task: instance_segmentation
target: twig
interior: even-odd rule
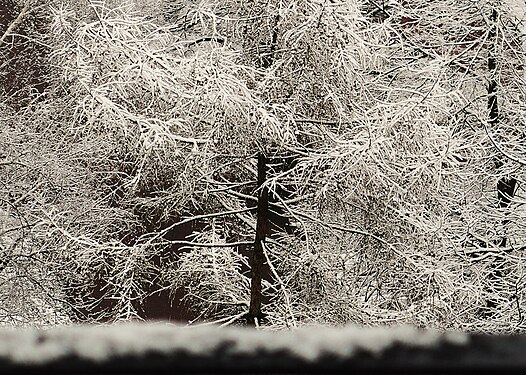
[[[224,45],[225,41],[223,38],[215,37],[202,37],[187,44],[187,47],[190,47],[197,44],[204,42],[214,42]]]
[[[246,315],[246,312],[243,312],[236,315],[226,322],[220,325],[219,327],[224,327],[229,325]]]
[[[290,298],[288,292],[286,291],[284,282],[278,274],[270,259],[268,255],[267,249],[263,241],[261,243],[263,250],[264,255],[266,259],[267,263],[279,285],[282,292],[284,296],[293,326],[296,327],[296,320],[291,304]],[[286,321],[288,322],[288,318]]]
[[[151,240],[154,238],[159,238],[173,229],[179,226],[201,219],[217,217],[225,216],[230,215],[236,215],[241,213],[255,210],[257,208],[249,208],[237,210],[225,211],[208,214],[198,215],[182,220],[171,225],[164,229],[159,232],[153,233],[149,233],[145,235],[141,236],[142,239],[148,236],[153,234],[155,236],[149,240]]]
[[[524,166],[526,165],[526,160],[523,159],[518,157],[513,156],[509,154],[498,144],[490,133],[486,122],[479,119],[479,121],[483,124],[486,134],[488,137],[493,146],[505,157],[509,159],[514,162],[515,162]]]
[[[416,263],[410,258],[408,254],[405,254],[394,247],[394,245],[372,233],[357,229],[353,228],[344,227],[337,224],[332,223],[328,223],[314,217],[305,213],[290,209],[294,214],[298,216],[303,217],[316,223],[324,227],[337,230],[339,231],[357,234],[372,238],[383,244],[387,246],[396,253],[400,257],[409,261],[412,265],[416,266]]]
[[[232,247],[246,245],[252,245],[254,241],[243,241],[228,243],[200,243],[188,241],[181,241],[175,240],[173,241],[168,241],[168,243],[178,245],[185,245],[185,247],[198,247],[215,248]]]
[[[22,23],[24,18],[29,12],[28,8],[29,6],[29,1],[26,1],[18,16],[17,17],[11,24],[7,29],[0,39],[0,45],[2,45],[7,37],[8,36]]]

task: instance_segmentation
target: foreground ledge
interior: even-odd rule
[[[463,372],[472,370],[489,373],[501,370],[523,372],[526,368],[526,338],[521,336],[495,336],[471,335],[455,332],[442,333],[437,331],[421,330],[409,326],[390,328],[313,328],[279,332],[257,331],[252,329],[207,327],[199,328],[185,328],[162,324],[126,324],[106,327],[84,326],[57,328],[47,330],[27,329],[0,329],[0,373],[149,373],[267,373],[271,372],[300,373],[396,373]]]

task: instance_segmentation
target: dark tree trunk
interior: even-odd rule
[[[276,15],[274,19],[274,24],[271,31],[271,39],[268,45],[263,47],[263,53],[260,57],[260,62],[262,67],[266,69],[270,68],[274,62],[275,58],[275,53],[277,48],[278,36],[278,24],[280,20],[280,16]]]
[[[490,19],[492,23],[488,36],[489,45],[488,50],[488,70],[490,74],[490,78],[488,86],[488,123],[490,127],[494,129],[498,127],[499,122],[498,91],[498,84],[496,78],[497,71],[496,54],[496,34],[498,14],[497,10],[493,9]],[[496,188],[497,192],[498,207],[503,211],[509,207],[514,196],[517,180],[512,177],[502,177],[497,182]],[[503,275],[503,262],[497,259],[495,259],[489,281],[490,284],[496,285]],[[495,241],[495,245],[505,250],[507,243],[507,227],[510,220],[502,219],[502,232],[499,239]],[[491,297],[486,303],[486,316],[492,316],[491,310],[498,306],[498,301]],[[495,161],[495,165],[497,172],[504,166],[505,155],[499,155]]]
[[[498,203],[500,208],[505,209],[509,207],[514,196],[517,182],[515,178],[510,177],[508,178],[502,178],[497,182]],[[503,231],[501,239],[499,241],[499,247],[505,248],[507,244],[507,237],[506,230],[508,225],[510,221],[509,219],[502,219],[502,231]]]
[[[258,154],[258,179],[257,181],[259,193],[258,198],[257,215],[256,234],[251,265],[252,269],[251,276],[251,291],[249,312],[247,318],[248,324],[255,326],[260,319],[264,317],[261,311],[262,299],[262,277],[264,269],[265,258],[263,250],[263,244],[269,232],[269,211],[268,209],[269,195],[268,187],[264,186],[266,179],[266,166],[267,162],[264,153]]]
[[[488,68],[490,75],[490,81],[488,87],[488,108],[489,112],[488,123],[493,128],[497,128],[499,121],[498,94],[498,85],[496,79],[497,68],[495,47],[496,43],[496,26],[498,15],[497,10],[493,9],[490,19],[492,23],[488,38],[490,43],[488,51]],[[511,177],[503,177],[497,181],[497,196],[499,208],[504,209],[508,208],[514,195],[517,182],[515,178]],[[497,243],[500,247],[505,247],[507,242],[506,227],[510,220],[503,219],[502,224],[503,231],[502,236]],[[497,171],[504,166],[505,156],[501,155],[496,158],[495,164]]]
[[[496,68],[495,46],[496,32],[496,28],[497,12],[494,8],[491,18],[492,23],[488,38],[490,44],[488,48],[488,70],[490,74],[490,81],[488,87],[488,104],[489,116],[488,120],[489,124],[494,126],[498,125],[499,116],[497,96]],[[502,161],[497,160],[498,167],[502,166]]]

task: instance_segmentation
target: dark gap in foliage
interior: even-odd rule
[[[46,77],[49,75],[47,57],[51,51],[41,43],[42,36],[47,32],[48,21],[42,12],[35,12],[30,5],[26,8],[22,7],[14,0],[6,0],[0,8],[0,36],[5,34],[9,27],[16,22],[15,26],[9,33],[18,35],[10,35],[0,42],[0,64],[1,68],[0,83],[0,93],[11,107],[17,110],[26,106],[34,99],[35,94],[39,95],[43,93],[49,85]]]

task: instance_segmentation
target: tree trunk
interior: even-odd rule
[[[247,318],[248,324],[256,326],[263,315],[261,311],[262,299],[262,277],[265,258],[263,250],[263,244],[268,234],[269,228],[269,224],[268,215],[269,217],[268,206],[269,196],[268,187],[264,186],[266,179],[266,166],[267,162],[264,153],[258,154],[258,177],[257,181],[259,193],[258,200],[256,234],[252,258],[251,291],[249,312]]]
[[[263,50],[263,54],[260,58],[261,62],[261,66],[266,69],[270,68],[274,62],[275,58],[275,52],[277,48],[278,28],[278,24],[280,20],[280,15],[275,15],[273,22],[273,26],[271,32],[271,39],[269,43]]]
[[[489,45],[488,50],[488,70],[490,74],[490,78],[488,86],[488,125],[493,129],[497,128],[499,123],[498,92],[498,86],[496,78],[497,71],[496,54],[497,21],[498,17],[497,9],[493,9],[490,19],[492,23],[488,36]],[[497,193],[498,207],[504,212],[508,208],[514,195],[517,181],[512,177],[501,177],[497,183]],[[503,275],[503,263],[500,259],[495,259],[489,282],[492,284],[497,284],[499,280]],[[507,246],[507,227],[510,220],[502,219],[502,232],[499,239],[495,241],[495,245],[503,249]],[[485,302],[489,313],[485,314],[491,316],[491,309],[497,308],[498,304],[494,298],[491,298]],[[504,165],[505,155],[499,155],[495,161],[496,172],[500,171]]]

